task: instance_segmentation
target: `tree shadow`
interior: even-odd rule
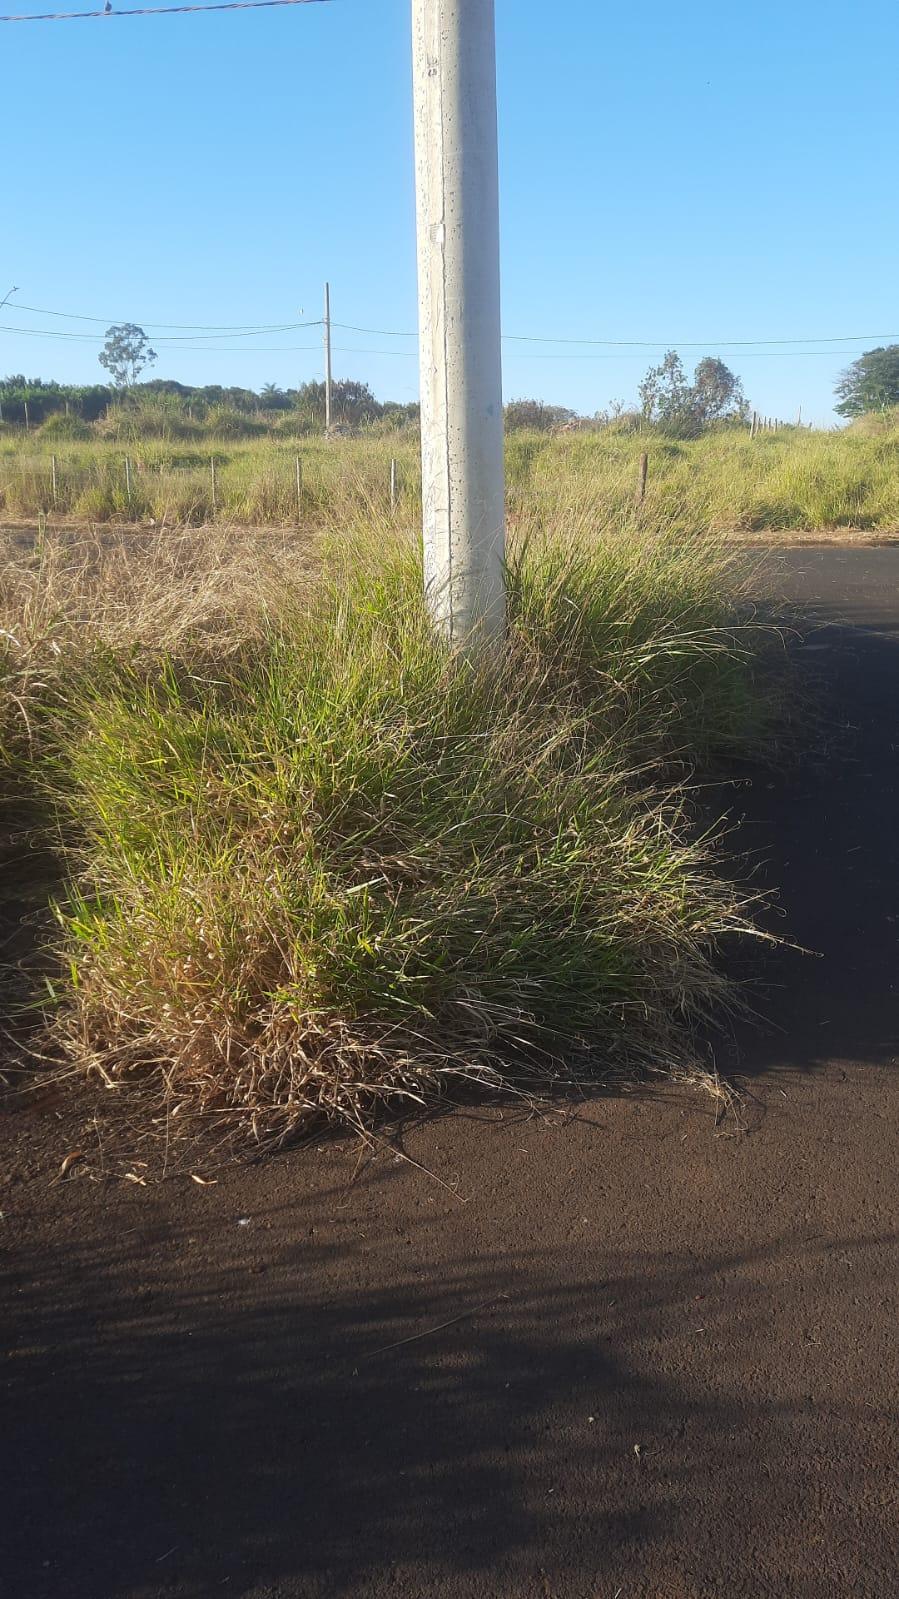
[[[127,1237],[110,1231],[104,1244],[74,1240],[6,1275],[8,1372],[3,1439],[8,1455],[4,1576],[10,1595],[122,1599],[159,1593],[201,1599],[215,1593],[308,1596],[379,1593],[606,1594],[670,1559],[675,1574],[699,1524],[706,1530],[692,1557],[693,1586],[625,1591],[724,1595],[733,1560],[752,1559],[769,1592],[814,1596],[849,1591],[823,1582],[828,1565],[886,1572],[891,1520],[875,1497],[860,1549],[856,1516],[860,1481],[874,1487],[887,1458],[889,1431],[879,1398],[806,1370],[815,1337],[802,1298],[823,1264],[858,1295],[872,1290],[875,1255],[889,1240],[864,1236],[816,1246],[801,1238],[699,1260],[689,1254],[636,1255],[600,1247],[456,1261],[435,1279],[397,1272],[377,1284],[354,1282],[354,1259],[311,1240],[266,1247],[264,1285],[260,1259],[227,1245],[230,1261],[204,1265],[204,1245],[177,1227],[149,1240],[137,1263]],[[828,1525],[804,1550],[800,1578],[794,1540],[815,1492],[828,1501]],[[797,1346],[773,1398],[758,1367],[779,1345],[781,1323]],[[170,1262],[193,1244],[194,1269],[177,1271]]]

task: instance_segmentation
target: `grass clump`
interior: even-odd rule
[[[746,929],[742,900],[713,867],[714,844],[691,831],[679,782],[689,764],[758,738],[757,633],[741,626],[722,550],[709,541],[674,539],[644,527],[524,539],[512,563],[509,643],[504,658],[476,666],[454,657],[433,637],[422,602],[419,563],[399,539],[330,566],[301,590],[244,582],[246,615],[228,630],[218,595],[178,627],[177,605],[198,581],[194,557],[170,570],[168,599],[156,612],[124,647],[115,620],[154,592],[142,578],[121,611],[94,607],[93,643],[50,696],[36,694],[31,774],[59,811],[71,882],[59,911],[66,973],[58,1027],[75,1059],[119,1091],[156,1085],[171,1116],[215,1127],[231,1141],[280,1139],[322,1114],[363,1123],[385,1097],[421,1100],[459,1076],[495,1086],[587,1068],[669,1068],[689,1060],[691,1027],[728,1000],[715,958],[721,941]],[[102,579],[104,557],[81,585],[86,598]]]

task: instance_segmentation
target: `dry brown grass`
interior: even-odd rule
[[[41,638],[67,630],[76,646],[84,629],[113,648],[145,643],[157,650],[176,649],[186,638],[205,637],[224,645],[254,636],[260,626],[310,583],[320,565],[320,541],[291,529],[253,529],[219,526],[162,530],[127,528],[0,528],[0,622],[9,640],[33,647]]]
[[[42,527],[0,528],[0,760],[12,766],[17,752],[36,753],[37,723],[49,704],[63,702],[82,663],[107,651],[119,656],[147,650],[155,656],[184,649],[224,654],[260,636],[285,607],[298,606],[321,566],[321,539],[287,529],[256,530],[221,527],[168,529]]]

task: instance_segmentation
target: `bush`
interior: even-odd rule
[[[273,422],[271,431],[275,437],[291,440],[297,440],[321,434],[322,428],[309,413],[293,410],[278,416]]]
[[[890,437],[899,436],[899,405],[892,405],[879,410],[866,412],[851,422],[847,432],[853,435],[863,437]]]
[[[259,418],[251,416],[233,407],[224,404],[210,406],[205,421],[205,431],[210,438],[234,439],[258,437],[265,435],[268,431],[267,423]]]
[[[144,397],[129,397],[109,406],[105,415],[94,426],[99,437],[135,445],[146,439],[178,440],[201,434],[201,425],[189,416],[176,398],[163,395]]]
[[[92,436],[91,426],[72,414],[57,413],[50,416],[41,426],[39,430],[40,440],[48,442],[80,441],[89,440]]]
[[[511,401],[505,406],[504,415],[506,431],[530,430],[540,432],[551,432],[574,420],[576,413],[564,407],[547,404],[541,401],[521,399]]]

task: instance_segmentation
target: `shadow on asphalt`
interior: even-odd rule
[[[367,1578],[395,1578],[398,1594],[439,1590],[403,1586],[401,1571],[415,1565],[435,1582],[451,1573],[466,1594],[493,1592],[465,1582],[491,1571],[503,1592],[540,1595],[543,1560],[567,1560],[572,1594],[579,1572],[609,1579],[661,1537],[688,1546],[694,1525],[754,1525],[767,1565],[777,1559],[778,1523],[801,1517],[809,1469],[832,1508],[834,1545],[856,1538],[855,1511],[842,1481],[877,1410],[873,1399],[815,1408],[799,1367],[773,1398],[745,1381],[771,1328],[773,1294],[781,1318],[800,1306],[809,1278],[824,1270],[855,1295],[882,1293],[864,1263],[886,1240],[861,1236],[812,1246],[806,1238],[698,1262],[690,1255],[629,1256],[589,1246],[461,1263],[435,1281],[399,1277],[365,1291],[346,1286],[352,1265],[306,1237],[268,1257],[269,1282],[261,1300],[256,1277],[202,1268],[202,1241],[165,1233],[162,1254],[144,1236],[142,1278],[135,1289],[133,1245],[127,1236],[78,1247],[2,1284],[18,1348],[6,1388],[4,1433],[20,1450],[4,1490],[5,1572],[9,1595],[113,1599],[159,1593],[202,1599],[221,1592],[275,1595],[289,1578],[291,1595],[362,1594]],[[297,1273],[330,1274],[334,1294],[298,1291]],[[806,1584],[793,1569],[788,1593],[820,1599],[820,1570]],[[168,1259],[195,1244],[196,1271],[171,1274]],[[52,1383],[53,1406],[42,1404],[32,1367]],[[717,1373],[708,1369],[708,1344],[727,1359]],[[742,1484],[742,1503],[731,1503],[733,1482]]]
[[[776,908],[763,922],[771,931],[799,948],[780,947],[754,966],[750,998],[762,1025],[742,1027],[718,1060],[722,1070],[750,1075],[761,1071],[810,1069],[826,1062],[874,1062],[893,1065],[899,1049],[896,985],[899,969],[899,619],[890,629],[838,623],[846,611],[815,606],[821,625],[809,631],[798,655],[810,691],[808,703],[821,706],[824,725],[811,743],[825,745],[785,775],[760,773],[732,800],[731,813],[738,829],[733,843],[751,869],[753,884],[773,894]]]

